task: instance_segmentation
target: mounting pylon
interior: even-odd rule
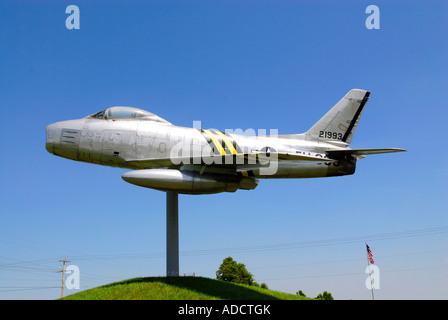
[[[166,225],[167,236],[166,273],[166,277],[179,276],[179,236],[178,213],[178,193],[171,191],[166,192],[167,199],[166,204],[167,208],[166,209],[167,214]]]

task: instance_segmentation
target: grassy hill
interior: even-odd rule
[[[200,277],[147,277],[145,278],[136,278],[110,284],[80,292],[63,298],[65,300],[304,300],[308,299],[297,295],[289,294],[256,287],[231,283]]]

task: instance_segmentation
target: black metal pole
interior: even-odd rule
[[[178,192],[168,191],[167,194],[167,218],[166,222],[167,232],[167,258],[166,271],[167,277],[175,276],[179,276],[179,238],[178,215]]]

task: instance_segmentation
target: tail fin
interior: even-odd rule
[[[323,141],[341,141],[349,145],[352,139],[364,109],[364,107],[369,98],[370,92],[359,89],[352,89],[329,111],[315,124],[305,133],[307,139]]]

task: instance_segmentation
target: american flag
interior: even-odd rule
[[[366,243],[367,255],[368,259],[371,264],[374,264],[373,256],[371,251],[368,245]]]

